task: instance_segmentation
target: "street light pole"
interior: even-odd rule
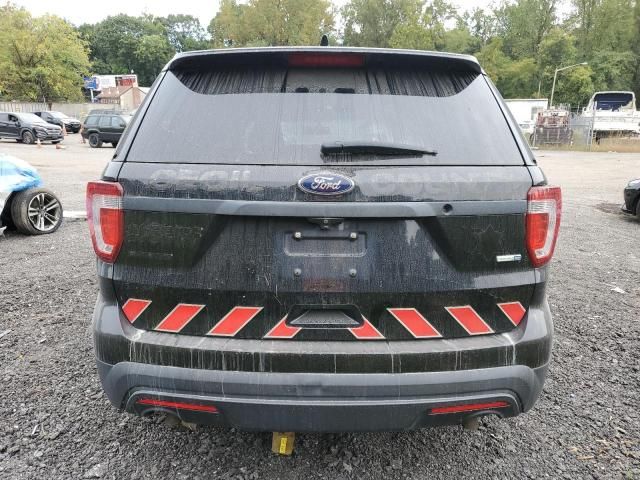
[[[550,108],[553,108],[553,102],[555,90],[556,81],[558,72],[569,69],[574,67],[587,65],[589,63],[585,62],[575,64],[560,68],[556,68],[555,70],[553,82],[552,87],[550,102]]]

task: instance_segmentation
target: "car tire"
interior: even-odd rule
[[[17,230],[21,233],[28,235],[41,235],[55,232],[61,225],[63,218],[63,209],[61,203],[54,193],[47,189],[43,188],[33,188],[17,192],[13,198],[11,206],[11,214],[12,220]]]
[[[27,144],[29,145],[34,143],[35,139],[33,133],[27,130],[22,133],[21,139],[22,137],[22,143]]]
[[[88,138],[90,147],[95,148],[101,148],[103,143],[100,139],[98,134],[96,133],[91,133]]]
[[[56,140],[58,141],[52,141],[51,143],[55,145],[56,144],[60,143],[60,140]]]
[[[118,143],[119,142],[111,142],[112,147],[115,148],[117,147]]]
[[[636,203],[636,206],[635,213],[638,220],[640,220],[640,199],[639,197]]]

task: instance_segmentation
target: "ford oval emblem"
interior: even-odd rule
[[[354,189],[355,185],[353,180],[343,175],[330,172],[322,172],[303,176],[298,182],[298,187],[304,192],[319,195],[339,195],[347,193]]]

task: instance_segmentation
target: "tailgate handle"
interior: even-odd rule
[[[295,305],[290,311],[287,317],[287,324],[291,326],[305,329],[328,329],[357,328],[363,324],[363,318],[357,307],[350,305]]]

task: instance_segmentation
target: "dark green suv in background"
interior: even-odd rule
[[[115,147],[118,143],[122,134],[130,121],[131,115],[122,112],[110,111],[89,114],[84,121],[81,135],[89,141],[89,145],[93,148],[101,148],[103,143],[110,143]]]

